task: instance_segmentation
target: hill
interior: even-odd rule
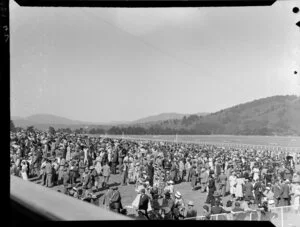
[[[130,127],[122,128],[112,127],[109,133],[116,134],[123,132],[127,134],[191,134],[206,135],[215,134],[238,135],[280,135],[285,136],[287,135],[300,136],[300,97],[294,96],[271,96],[273,97],[264,98],[241,104],[204,116],[199,116],[195,115],[185,116],[180,120],[176,119],[163,121],[158,123],[149,123],[141,124],[135,128]]]
[[[141,124],[145,123],[156,122],[170,120],[177,119],[181,119],[185,116],[189,116],[192,114],[188,114],[172,113],[163,113],[161,114],[155,115],[139,119],[135,121],[130,122],[130,124]],[[198,113],[195,115],[199,116],[203,116],[209,114],[207,113]]]
[[[52,115],[35,115],[25,118],[13,118],[15,126],[20,127],[25,127],[32,125],[40,129],[48,129],[50,125],[56,129],[61,128],[79,129],[88,127],[88,131],[92,134],[101,134],[104,132],[110,134],[162,134],[180,134],[203,135],[221,134],[230,135],[259,135],[300,136],[300,96],[275,96],[264,98],[241,104],[213,113],[209,114],[202,113],[189,115],[190,114],[166,113],[140,119],[136,121],[123,123],[119,122],[107,124],[99,124],[76,121]]]

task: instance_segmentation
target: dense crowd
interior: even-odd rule
[[[42,185],[49,187],[63,185],[62,193],[94,204],[103,206],[113,211],[126,215],[127,208],[123,206],[120,192],[117,186],[110,185],[110,174],[121,174],[121,185],[134,184],[136,189],[137,196],[129,207],[135,209],[140,217],[151,219],[184,219],[200,215],[194,207],[194,201],[185,201],[182,194],[174,189],[174,185],[189,181],[191,185],[191,193],[200,187],[200,192],[207,196],[201,212],[208,221],[215,214],[238,212],[247,210],[258,209],[265,213],[272,207],[293,205],[295,212],[300,213],[300,172],[295,170],[295,165],[300,163],[300,153],[290,154],[284,151],[272,152],[266,149],[260,150],[240,148],[228,148],[206,145],[148,141],[139,141],[98,137],[91,137],[73,134],[43,132],[35,129],[28,131],[11,132],[11,147],[10,151],[11,161],[11,175],[18,176],[25,180],[35,178],[41,181]],[[99,200],[95,192],[107,189],[103,200],[103,204],[99,204]]]

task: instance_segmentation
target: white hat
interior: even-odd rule
[[[178,190],[175,194],[176,199],[177,198],[180,198],[182,196],[180,192]]]
[[[167,184],[173,184],[175,183],[171,180],[167,182],[169,183]]]

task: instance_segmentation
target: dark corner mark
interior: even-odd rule
[[[246,6],[268,6],[273,5],[276,0],[223,0],[213,1],[215,0],[177,0],[173,1],[169,0],[164,1],[156,0],[151,1],[141,0],[142,1],[134,0],[120,0],[122,1],[114,0],[107,1],[99,0],[14,0],[21,6],[41,6],[64,7],[125,7],[194,7],[223,7]]]
[[[298,7],[294,7],[292,11],[294,12],[292,13],[298,13],[299,12],[299,8]]]

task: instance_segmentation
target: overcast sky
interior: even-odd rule
[[[293,73],[299,66],[300,35],[299,29],[295,24],[299,19],[299,15],[291,13],[296,1],[278,2],[271,7],[189,8],[133,9],[127,8],[43,8],[21,7],[11,0],[10,7],[11,107],[11,115],[24,117],[33,114],[44,113],[53,114],[72,119],[94,122],[127,121],[165,112],[191,113],[204,112],[212,112],[256,99],[275,95],[300,94],[300,81]]]

